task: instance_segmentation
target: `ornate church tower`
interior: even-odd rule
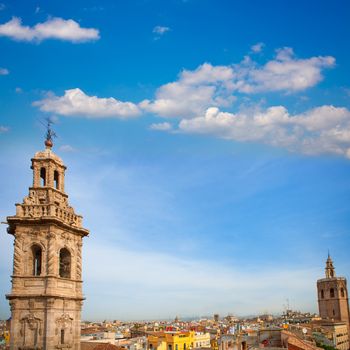
[[[66,168],[60,158],[52,152],[52,137],[53,133],[49,127],[47,137],[45,142],[46,150],[36,153],[32,160],[33,178],[33,186],[29,188],[29,195],[25,197],[22,204],[16,204],[16,215],[7,217],[8,226],[8,233],[14,236],[14,253],[12,283],[11,293],[7,295],[11,309],[11,338],[10,349],[17,350],[42,350],[65,349],[80,350],[80,329],[81,311],[83,298],[82,291],[82,238],[88,235],[89,231],[82,227],[82,217],[76,214],[73,209],[68,203],[68,197],[64,190],[64,180]]]
[[[335,270],[332,259],[328,253],[325,271],[326,278],[320,279],[317,282],[318,297],[319,313],[321,318],[331,320],[337,321],[341,321],[347,323],[348,327],[350,323],[349,314],[348,294],[346,278],[342,277],[336,277]]]

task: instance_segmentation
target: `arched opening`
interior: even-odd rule
[[[330,272],[330,277],[333,278],[334,276],[334,272],[332,269]]]
[[[324,296],[324,290],[322,288],[321,293],[321,297],[323,300]]]
[[[59,259],[59,276],[65,278],[70,278],[71,272],[71,255],[69,251],[65,248],[63,248],[60,250]]]
[[[42,257],[42,250],[40,246],[36,245],[32,246],[32,274],[35,276],[39,276],[41,275]]]
[[[333,298],[334,298],[335,295],[334,290],[332,287],[330,290],[330,297]]]
[[[40,180],[41,178],[40,185],[42,186],[46,186],[46,168],[42,167],[40,170]]]
[[[65,333],[64,329],[61,329],[61,335],[60,339],[61,337],[60,341],[61,339],[61,344],[64,344],[65,340]]]
[[[341,288],[341,297],[345,297],[345,295],[344,288]]]
[[[54,173],[54,187],[57,189],[59,189],[59,174],[57,170],[55,170]]]

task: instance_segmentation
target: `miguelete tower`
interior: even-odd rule
[[[16,204],[16,215],[7,217],[8,233],[14,236],[14,250],[12,284],[11,293],[6,296],[10,303],[11,313],[10,350],[42,350],[65,349],[80,350],[80,333],[81,311],[83,298],[82,289],[82,239],[90,233],[82,227],[82,216],[75,214],[74,210],[68,203],[68,197],[64,190],[65,172],[66,168],[61,159],[52,152],[52,137],[53,133],[48,125],[48,131],[45,143],[46,149],[36,153],[32,159],[33,185],[29,189],[29,195],[25,197],[22,204]]]
[[[335,269],[330,255],[328,254],[325,271],[325,278],[317,280],[318,302],[320,317],[325,320],[331,320],[345,322],[349,328],[350,319],[349,318],[349,312],[348,295],[347,282],[345,277],[336,277]]]

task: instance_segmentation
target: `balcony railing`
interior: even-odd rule
[[[61,208],[54,204],[29,204],[31,205],[23,204],[18,204],[16,207],[16,216],[27,218],[40,218],[38,217],[47,218],[54,217],[59,219],[65,223],[77,227],[81,227],[82,223],[82,217],[67,209]]]

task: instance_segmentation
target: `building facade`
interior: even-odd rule
[[[147,340],[147,349],[150,350],[189,350],[193,349],[194,343],[193,345],[195,332],[193,331],[174,331],[172,332],[155,332],[152,334],[148,335]]]
[[[349,348],[349,340],[347,324],[344,322],[323,322],[322,325],[323,332],[333,344],[334,347],[339,350],[348,350]]]
[[[48,132],[48,137],[45,142],[46,150],[36,153],[32,159],[33,183],[29,190],[29,194],[21,204],[16,204],[16,215],[7,217],[8,227],[8,233],[14,236],[14,250],[12,284],[11,293],[6,296],[9,301],[11,309],[11,332],[10,350],[28,350],[32,349],[41,350],[65,349],[80,350],[80,331],[81,311],[83,298],[82,289],[82,239],[90,232],[82,227],[82,217],[76,214],[73,209],[68,203],[68,197],[64,189],[66,168],[61,159],[51,151],[52,141]]]

